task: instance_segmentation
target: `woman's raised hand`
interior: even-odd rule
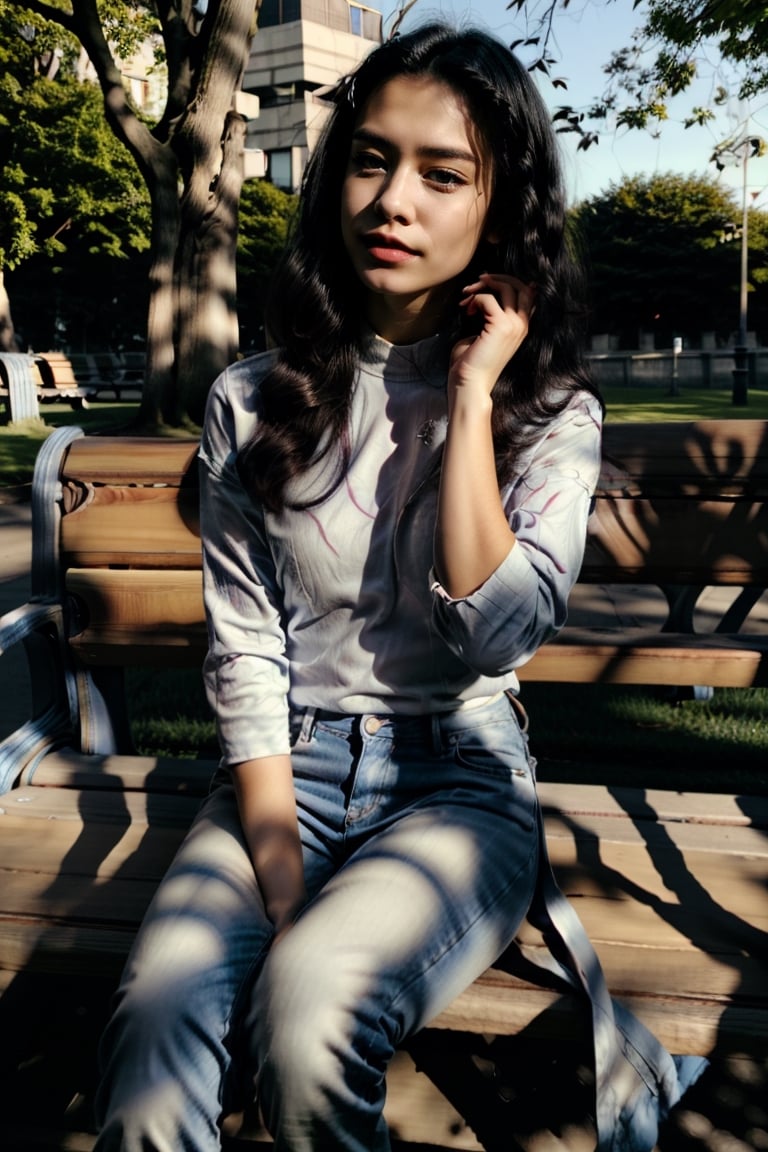
[[[512,276],[488,273],[484,273],[473,283],[464,288],[460,305],[470,317],[477,317],[480,322],[479,333],[460,338],[452,350],[449,380],[449,389],[476,390],[488,397],[504,368],[518,350],[528,333],[530,321],[535,308],[536,287]]]

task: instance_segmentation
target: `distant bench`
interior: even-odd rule
[[[143,386],[144,356],[140,353],[75,353],[46,352],[42,353],[0,353],[0,398],[5,400],[9,420],[15,422],[39,416],[39,402],[66,401],[75,409],[86,407],[89,401],[105,393],[112,393],[118,401],[125,391],[140,392]]]
[[[140,353],[69,353],[46,352],[36,354],[35,358],[45,387],[56,390],[48,395],[66,395],[70,393],[94,398],[106,392],[113,393],[115,398],[119,400],[123,392],[141,390],[144,372],[144,356]]]
[[[32,601],[0,620],[0,650],[22,641],[29,653],[36,714],[0,745],[0,808],[0,984],[13,985],[15,972],[44,972],[116,979],[143,911],[207,788],[212,762],[135,756],[131,746],[123,670],[134,665],[149,666],[159,681],[174,667],[199,667],[205,650],[195,441],[83,437],[78,429],[61,429],[47,440],[40,453],[33,488]],[[749,795],[668,792],[619,787],[542,783],[540,789],[553,865],[595,944],[611,987],[675,1053],[764,1052],[768,1034],[767,936],[768,799]],[[607,426],[603,465],[580,583],[660,585],[671,607],[664,630],[567,628],[520,671],[523,689],[528,681],[734,686],[768,684],[768,633],[741,629],[768,581],[768,424],[760,420]],[[505,970],[503,959],[441,1014],[424,1036],[460,1033],[567,1037],[579,1033],[581,1019],[567,994],[533,985]],[[702,635],[692,632],[693,607],[703,587],[721,584],[741,591],[717,628]],[[536,931],[526,925],[524,943],[541,948]]]

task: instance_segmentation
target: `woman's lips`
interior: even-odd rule
[[[414,258],[416,254],[413,250],[395,240],[379,236],[368,236],[363,238],[364,245],[372,258],[381,263],[395,264],[407,261]]]

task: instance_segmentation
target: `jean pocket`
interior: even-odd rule
[[[511,777],[530,778],[531,771],[525,738],[516,717],[510,716],[508,720],[494,722],[476,727],[469,727],[455,734],[452,739],[453,753],[456,763],[470,771],[500,780],[507,780]]]

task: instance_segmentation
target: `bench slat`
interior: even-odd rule
[[[112,632],[119,638],[121,631],[140,637],[145,633],[150,643],[152,634],[157,636],[155,643],[161,646],[172,641],[169,636],[177,632],[184,636],[192,626],[192,640],[206,646],[206,635],[203,600],[202,573],[199,569],[169,569],[159,572],[144,569],[114,570],[71,568],[66,577],[66,589],[84,606],[87,629],[75,642],[80,646],[86,643],[88,633],[97,638]]]
[[[698,884],[715,882],[709,899],[692,900],[682,906],[674,893],[654,891],[653,864],[640,849],[622,855],[625,863],[639,869],[636,890],[647,903],[638,903],[630,891],[625,872],[620,877],[626,888],[608,889],[612,877],[604,872],[595,877],[554,862],[565,893],[572,900],[597,950],[617,947],[636,957],[621,978],[621,987],[645,985],[648,976],[637,963],[637,949],[642,950],[654,972],[654,990],[681,993],[708,990],[716,995],[763,995],[766,956],[758,948],[768,926],[768,913],[756,913],[752,927],[744,919],[757,904],[766,864],[749,863],[742,877],[735,861],[718,878],[711,856],[705,859],[695,853],[684,853],[686,864],[690,862]],[[53,841],[73,856],[63,869],[56,869],[37,844],[37,852],[23,850],[15,868],[0,867],[5,890],[0,900],[0,913],[36,927],[67,917],[87,922],[104,920],[136,928],[150,897],[182,837],[179,828],[154,826],[140,835],[120,836],[116,824],[99,824],[95,817],[93,842],[85,844],[67,828],[59,829]],[[536,947],[540,940],[534,928],[525,925],[519,936],[528,945]],[[8,840],[16,845],[34,829],[14,829]],[[705,982],[690,982],[698,970],[709,973]],[[669,953],[673,960],[663,969],[658,960],[663,953]],[[83,882],[84,866],[91,868],[92,879]],[[751,971],[751,987],[745,980]],[[710,971],[714,956],[716,972]]]
[[[763,1045],[768,1023],[768,1012],[756,1002],[729,997],[722,973],[729,971],[729,957],[704,957],[693,951],[649,954],[647,961],[662,978],[665,970],[677,976],[678,984],[666,994],[649,995],[638,969],[636,948],[630,947],[623,952],[598,944],[597,950],[613,993],[638,1012],[641,1019],[675,1052],[709,1052],[726,1025],[742,1039],[754,1034]],[[107,917],[97,924],[80,923],[70,915],[65,922],[26,927],[28,936],[20,934],[17,924],[0,915],[0,949],[10,970],[28,969],[60,975],[92,975],[95,970],[102,977],[117,977],[133,938],[133,929],[109,922]],[[433,1026],[458,1028],[472,1032],[507,1034],[528,1026],[543,1009],[560,997],[500,973],[501,978],[486,989],[487,974],[465,991],[433,1022]],[[638,989],[622,986],[616,973],[628,972]],[[762,989],[759,967],[753,963],[752,979],[757,995]],[[701,1033],[701,1013],[709,1022],[707,1032]],[[706,996],[696,996],[697,987],[705,990]],[[723,993],[717,995],[717,983],[723,984]]]
[[[546,813],[566,812],[573,817],[588,815],[650,819],[661,823],[708,824],[725,827],[731,825],[768,829],[768,797],[746,796],[708,792],[674,792],[592,784],[552,783],[543,781],[537,787],[541,803]],[[201,797],[206,794],[217,763],[212,760],[188,760],[122,755],[94,756],[66,749],[49,753],[34,771],[34,785],[44,787],[137,789],[141,791],[178,791]]]
[[[591,637],[576,630],[565,630],[556,640],[540,648],[530,662],[518,670],[519,681],[600,683],[650,685],[709,685],[715,687],[747,687],[768,684],[768,636],[699,634],[695,636],[678,633],[659,633],[637,629],[611,635],[610,630],[592,633]]]
[[[720,421],[675,422],[667,424],[607,423],[604,429],[604,462],[598,491],[631,490],[630,480],[648,493],[669,497],[676,489],[692,495],[753,493],[757,499],[768,499],[768,458],[766,454],[764,421],[748,419]],[[196,460],[198,440],[130,437],[85,437],[72,446],[64,466],[64,476],[94,483],[156,483],[181,484]]]
[[[765,587],[768,582],[768,551],[765,544],[768,531],[768,503],[750,501],[678,499],[670,492],[665,498],[598,496],[588,527],[587,548],[579,579],[583,582],[635,582],[640,575],[645,583],[746,585],[754,584]]]
[[[165,792],[186,794],[201,797],[207,793],[217,763],[211,760],[191,760],[133,755],[91,755],[64,748],[48,754],[20,781],[24,785],[34,782],[37,787],[88,789],[138,790],[144,792]]]
[[[579,1012],[571,999],[525,984],[503,974],[488,986],[488,972],[454,1000],[448,1009],[430,1022],[430,1026],[493,1035],[515,1034],[527,1027],[532,1035],[553,1036],[578,1035],[583,1028],[583,1012]],[[680,1000],[624,994],[622,1000],[670,1051],[681,1054],[709,1052],[720,1042],[731,1038],[739,1043],[739,1051],[754,1046],[764,1053],[764,1038],[768,1033],[768,1012],[759,1007],[698,1001],[694,996]],[[132,933],[111,927],[92,935],[75,925],[59,925],[56,939],[47,940],[46,966],[38,969],[52,974],[89,976],[94,970],[89,952],[94,951],[100,960],[99,971],[102,976],[117,975],[120,965],[114,963],[113,957],[124,957],[132,941]],[[5,953],[3,924],[0,918],[0,949]],[[24,952],[16,957],[16,971],[23,966]]]
[[[583,583],[652,583],[744,585],[768,585],[768,557],[764,540],[768,531],[768,504],[758,504],[702,503],[694,506],[690,501],[666,500],[661,517],[652,500],[598,499],[589,524],[587,546],[579,580]],[[113,563],[140,567],[177,565],[201,566],[197,493],[193,487],[181,494],[174,487],[97,487],[90,502],[65,517],[61,527],[62,550],[67,564],[76,567],[102,567]]]
[[[766,461],[764,421],[748,419],[737,419],[648,424],[607,422],[604,431],[604,455],[606,459],[600,486],[606,487],[619,466],[625,474],[645,480],[656,476],[685,478],[689,484],[705,476],[723,481],[733,478],[753,478],[768,483],[768,465]],[[153,476],[156,469],[175,469],[177,475],[183,475],[196,456],[198,440],[193,439],[122,437],[92,437],[79,441],[68,457],[65,473],[87,475],[102,482],[115,481],[126,475],[134,476],[137,464]]]
[[[471,987],[457,997],[448,1008],[430,1023],[430,1027],[494,1035],[516,1034],[526,1027],[535,1036],[557,1041],[564,1036],[578,1036],[583,1028],[583,1015],[569,998],[563,998],[556,993],[530,987],[494,970],[477,980]],[[669,1050],[677,1054],[698,1054],[712,1051],[719,1042],[737,1042],[740,1050],[750,1046],[764,1053],[764,1037],[768,1032],[768,1011],[762,1008],[714,1004],[710,1001],[682,1000],[625,995],[622,1000]]]
[[[727,648],[728,637],[713,637],[712,648],[703,648],[701,635],[697,640],[683,634],[666,634],[657,645],[657,636],[645,633],[641,645],[624,634],[613,644],[588,645],[552,643],[539,650],[532,660],[517,671],[521,682],[598,683],[650,685],[662,684],[748,687],[768,684],[768,656],[750,646],[756,642],[747,637],[734,637],[736,645],[744,645],[743,650]],[[106,627],[91,626],[72,638],[71,646],[83,663],[96,666],[115,666],[200,667],[207,647],[207,636],[204,624],[176,628],[137,628],[127,622]]]
[[[557,813],[547,817],[549,851],[565,892],[571,896],[601,956],[613,989],[635,993],[646,989],[647,971],[637,963],[637,949],[641,947],[654,973],[654,988],[665,995],[750,998],[762,996],[766,960],[759,947],[767,926],[763,888],[768,852],[764,835],[755,828],[731,825],[721,828],[674,819],[661,828],[652,820]],[[74,923],[78,926],[78,965],[86,965],[89,950],[102,962],[106,948],[104,933],[124,945],[130,938],[159,877],[163,874],[197,804],[196,799],[113,792],[90,793],[32,787],[8,796],[2,821],[0,904],[4,926],[0,935],[0,950],[5,968],[16,962],[39,966],[66,963],[60,955]],[[115,971],[120,967],[122,951],[114,954]]]
[[[207,648],[201,575],[198,569],[130,569],[70,568],[66,578],[67,591],[83,604],[86,626],[70,641],[83,662],[101,665],[126,663],[193,666],[201,661]],[[662,633],[652,629],[599,630],[570,627],[553,642],[541,648],[519,672],[521,680],[650,684],[667,683],[721,686],[747,686],[768,682],[768,636]],[[188,659],[173,650],[179,647],[190,650]]]
[[[562,800],[554,805],[544,804],[544,817],[554,861],[563,866],[581,868],[576,857],[563,851],[562,845],[576,843],[588,858],[590,847],[599,843],[604,849],[598,870],[610,866],[626,872],[632,863],[621,859],[621,852],[631,853],[646,844],[653,851],[659,872],[661,857],[677,852],[709,854],[724,867],[749,869],[751,860],[758,861],[757,874],[768,866],[768,840],[764,829],[749,822],[667,819],[657,819],[650,808],[644,812],[629,805],[630,817],[617,805],[564,807]],[[19,829],[27,836],[29,822],[45,820],[47,836],[56,836],[63,825],[67,836],[76,837],[87,823],[126,825],[129,821],[141,831],[142,827],[186,826],[199,805],[199,795],[167,795],[161,792],[39,787],[34,784],[7,792],[0,804],[0,819],[4,839]],[[656,875],[650,889],[659,896],[665,892]],[[12,860],[4,846],[0,846],[0,862]],[[34,860],[40,847],[35,846],[30,856]],[[549,785],[550,795],[558,786]]]
[[[199,443],[197,439],[121,437],[84,437],[74,442],[68,452],[63,469],[63,478],[94,484],[115,484],[145,485],[164,484],[179,487],[186,482],[190,472],[194,473]]]
[[[157,567],[202,568],[196,490],[180,495],[177,489],[165,487],[125,488],[96,489],[92,500],[64,517],[61,526],[61,545],[65,566],[74,568],[99,567],[117,564],[148,568]]]
[[[611,422],[609,415],[603,434],[604,460],[600,481],[600,489],[623,488],[631,490],[630,478],[646,493],[669,495],[671,491],[686,489],[689,494],[740,493],[745,491],[768,499],[768,457],[765,440],[765,423],[759,420],[745,419],[643,424]]]
[[[142,913],[155,890],[150,881],[135,881],[130,885],[115,883],[97,900],[95,894],[84,909],[77,902],[66,905],[58,917],[53,913],[48,917],[30,916],[25,910],[0,912],[0,953],[5,971],[55,972],[61,975],[88,974],[101,977],[119,977]],[[612,994],[623,999],[636,996],[650,1000],[659,997],[727,1006],[760,1008],[764,1000],[764,966],[756,957],[740,958],[736,950],[704,953],[690,945],[686,948],[661,945],[645,952],[646,971],[638,963],[638,945],[633,941],[624,942],[592,940]],[[111,916],[118,905],[121,909],[127,901],[128,916]],[[653,971],[653,992],[648,989],[648,971]],[[481,1026],[470,1031],[486,1031]]]

